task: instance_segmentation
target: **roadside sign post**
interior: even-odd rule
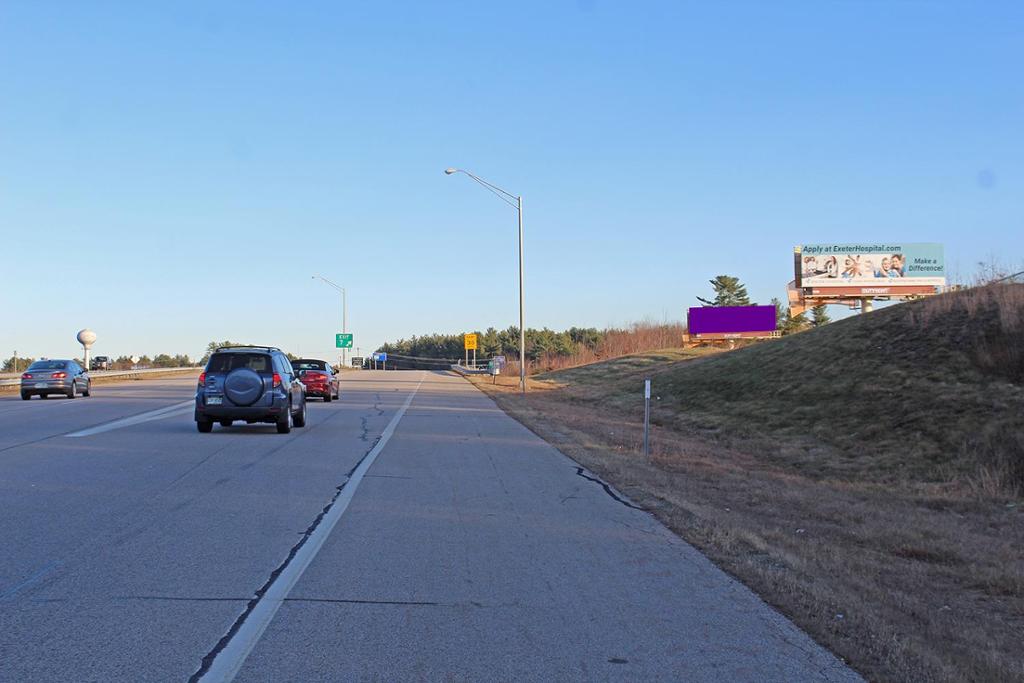
[[[340,359],[339,369],[346,366],[346,362],[345,349],[351,349],[353,346],[353,334],[343,332],[341,333],[336,333],[335,338],[336,348],[341,349],[342,353]]]
[[[473,350],[473,360],[472,367],[476,368],[476,352],[478,345],[478,335],[475,333],[464,333],[465,366],[469,367],[469,351]]]
[[[643,443],[643,451],[645,459],[649,457],[649,433],[650,411],[651,383],[651,379],[645,379],[644,384],[644,420]]]

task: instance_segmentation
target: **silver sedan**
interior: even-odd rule
[[[91,389],[91,380],[86,370],[74,360],[41,360],[34,362],[21,376],[20,391],[22,400],[29,400],[34,393],[44,399],[50,394],[62,394],[74,399],[77,395],[89,396]]]

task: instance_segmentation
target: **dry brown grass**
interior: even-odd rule
[[[676,346],[681,343],[686,326],[676,323],[659,323],[648,321],[632,323],[628,328],[610,328],[602,331],[600,341],[593,347],[582,344],[571,354],[545,353],[527,364],[527,374],[532,375],[579,366],[632,354]],[[505,370],[506,374],[518,376],[519,365],[517,360],[510,359]]]
[[[881,311],[804,334],[726,354],[703,356],[691,351],[668,350],[567,370],[532,379],[526,399],[515,393],[515,377],[475,380],[508,412],[576,460],[615,485],[872,680],[919,681],[1024,681],[1024,504],[1020,496],[1024,396],[1012,363],[991,367],[985,354],[1021,341],[1024,288],[1011,289],[963,292]],[[641,457],[642,379],[654,377],[653,458]],[[843,380],[859,363],[893,390],[863,394]],[[833,387],[838,383],[849,414],[838,411]],[[820,388],[801,371],[817,367]],[[789,390],[792,377],[804,378],[798,392]],[[878,445],[866,453],[863,442]]]

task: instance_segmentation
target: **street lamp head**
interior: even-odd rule
[[[445,170],[445,174],[450,175],[454,174],[458,172],[458,169],[454,168],[449,168]]]

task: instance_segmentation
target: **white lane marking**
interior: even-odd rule
[[[116,420],[110,422],[67,434],[65,436],[71,438],[83,437],[123,428],[147,422],[187,413],[189,409],[194,407],[194,400],[191,400],[163,408]]]
[[[198,679],[202,683],[228,683],[233,680],[272,620],[285,599],[317,554],[348,506],[367,471],[388,442],[427,375],[422,374],[419,382],[385,428],[376,446],[367,454],[346,483],[335,502],[305,543],[299,549],[292,560],[278,576],[261,597],[233,637],[216,656],[205,674]]]

